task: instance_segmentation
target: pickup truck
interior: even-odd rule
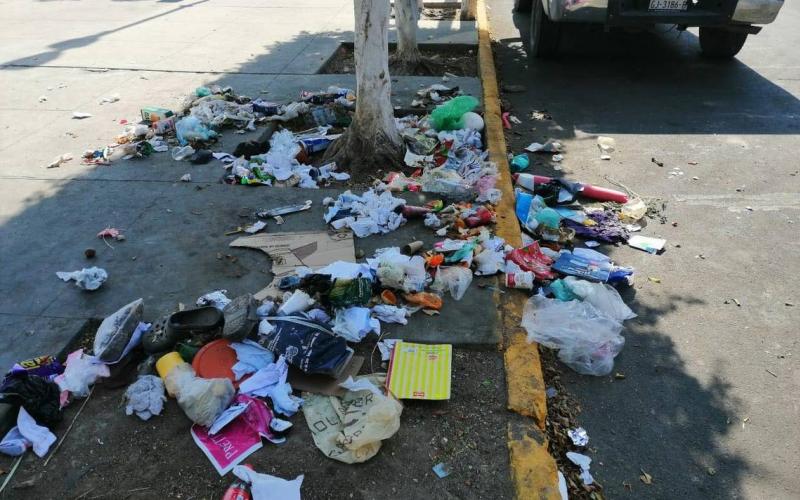
[[[785,0],[514,0],[515,11],[531,11],[529,55],[533,57],[551,57],[558,51],[562,23],[600,23],[608,27],[646,28],[658,24],[674,24],[681,30],[691,27],[699,27],[699,40],[702,53],[709,57],[732,58],[741,50],[749,34],[757,34],[761,29],[760,25],[773,22]]]

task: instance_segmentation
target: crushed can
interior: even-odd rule
[[[526,272],[506,273],[505,276],[505,286],[508,288],[528,289],[529,290],[533,289],[535,276],[533,272],[527,271]]]

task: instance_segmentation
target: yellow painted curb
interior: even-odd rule
[[[508,442],[512,476],[516,497],[521,500],[562,500],[558,487],[557,465],[548,452],[547,440],[542,433],[528,426],[512,422],[508,426]]]
[[[504,356],[508,397],[508,409],[531,419],[509,423],[508,442],[512,478],[517,499],[560,499],[556,463],[548,452],[545,434],[546,404],[545,389],[537,344],[527,344],[524,330],[520,327],[525,296],[517,291],[507,289],[505,294],[501,294],[498,287],[494,297],[498,310],[497,326],[505,343]],[[478,58],[480,78],[482,82],[485,131],[490,160],[497,164],[499,174],[497,184],[502,193],[502,198],[497,207],[496,234],[515,248],[522,244],[521,232],[515,216],[513,186],[508,163],[501,116],[500,96],[492,50],[486,6],[483,0],[477,0]]]

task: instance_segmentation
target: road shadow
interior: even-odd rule
[[[562,26],[561,44],[558,55],[552,59],[529,60],[527,52],[529,22],[527,14],[513,13],[513,19],[520,37],[500,39],[494,46],[504,83],[522,84],[537,89],[532,104],[559,109],[556,119],[545,132],[556,138],[574,137],[577,130],[591,134],[793,134],[800,132],[800,100],[738,60],[718,60],[703,58],[700,54],[698,38],[691,32],[681,32],[667,26],[658,26],[653,31],[631,32],[616,30],[606,33],[600,25],[566,24]]]
[[[504,92],[504,106],[524,122],[506,132],[510,149],[517,152],[530,141],[565,140],[594,135],[655,134],[794,134],[800,131],[796,118],[800,115],[800,101],[738,60],[718,61],[702,58],[695,34],[658,26],[653,32],[605,32],[601,25],[564,25],[559,56],[546,60],[528,60],[527,46],[529,19],[526,13],[512,16],[518,37],[507,28],[493,46],[502,87],[520,85],[517,92]],[[603,484],[606,498],[741,498],[743,478],[768,474],[725,445],[726,437],[742,427],[741,401],[734,397],[732,384],[716,374],[700,381],[669,333],[675,322],[708,305],[700,293],[682,296],[666,292],[642,300],[633,287],[622,290],[622,298],[639,316],[626,322],[624,349],[615,361],[615,371],[625,378],[581,376],[560,364],[561,379],[582,405],[579,421],[589,432],[593,475]],[[546,155],[529,155],[534,173],[561,177],[564,172]],[[604,246],[601,250],[624,265],[626,249]],[[510,16],[510,2],[495,2],[493,16]],[[553,119],[530,121],[528,115],[532,109],[549,111]],[[652,485],[645,485],[640,479],[643,470],[654,477]],[[509,14],[497,12],[507,6]]]

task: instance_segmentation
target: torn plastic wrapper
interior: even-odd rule
[[[302,211],[309,210],[312,205],[312,201],[307,199],[304,203],[277,207],[275,208],[262,210],[257,212],[257,216],[261,218],[266,218],[285,215]]]

